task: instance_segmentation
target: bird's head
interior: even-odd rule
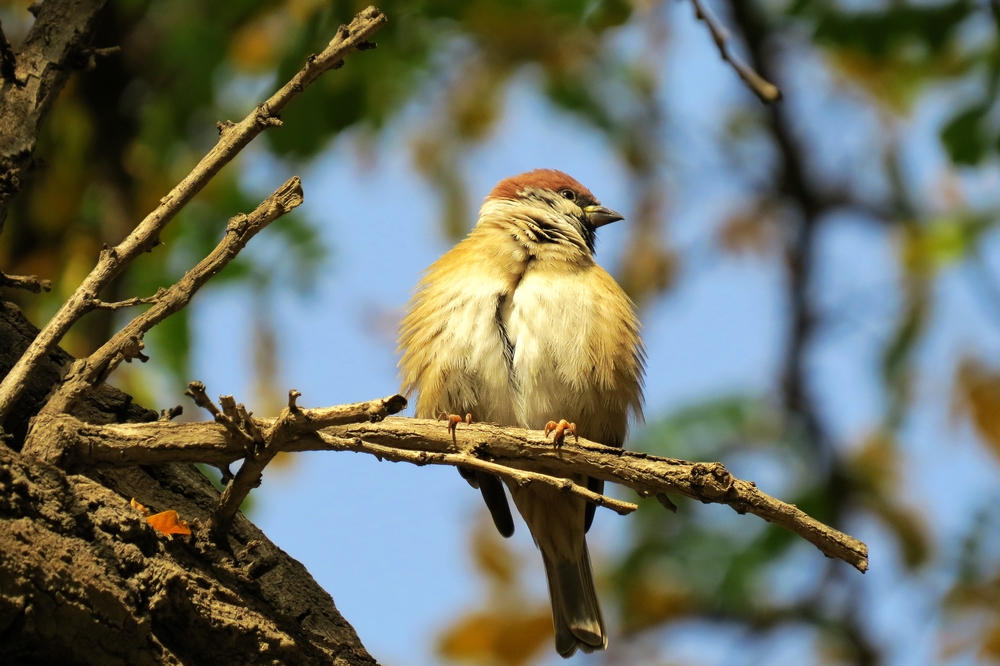
[[[501,181],[486,198],[479,223],[498,214],[509,217],[514,223],[525,228],[534,242],[549,243],[568,243],[594,253],[595,229],[623,218],[619,213],[601,205],[592,192],[570,176],[557,170],[537,169]]]

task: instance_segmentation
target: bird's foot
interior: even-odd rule
[[[558,422],[552,421],[548,422],[545,427],[544,432],[546,436],[553,432],[553,442],[557,448],[563,444],[567,432],[571,433],[578,443],[579,439],[576,424],[563,419]]]
[[[467,414],[464,418],[456,414],[449,414],[445,412],[441,412],[438,417],[439,420],[444,420],[448,422],[447,428],[450,433],[455,436],[456,429],[458,424],[464,422],[467,424],[471,424],[473,420],[471,413]]]

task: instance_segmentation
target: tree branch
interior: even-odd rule
[[[42,279],[35,276],[8,275],[0,272],[0,287],[6,287],[26,290],[37,294],[43,291],[47,292],[51,290],[51,281],[47,279]]]
[[[453,434],[439,421],[384,417],[406,406],[401,396],[323,409],[299,409],[293,401],[278,419],[252,419],[264,436],[269,456],[279,451],[349,450],[419,465],[431,464],[475,467],[500,475],[513,484],[548,483],[623,514],[634,505],[592,494],[563,477],[581,474],[631,487],[643,497],[655,497],[663,503],[666,494],[680,495],[708,503],[726,504],[741,514],[751,513],[800,535],[829,557],[843,560],[863,572],[868,569],[867,545],[816,520],[795,507],[762,493],[753,482],[734,478],[721,463],[695,463],[603,446],[584,439],[557,447],[540,432],[479,423],[461,426]],[[92,467],[117,467],[172,462],[197,462],[222,466],[248,456],[246,442],[218,422],[178,423],[167,421],[138,424],[91,426],[63,413],[38,418],[23,451],[71,471]],[[534,471],[541,468],[560,476],[554,477]],[[259,481],[258,469],[248,476]]]
[[[299,177],[292,177],[248,215],[241,214],[231,218],[223,238],[212,252],[184,275],[180,281],[147,300],[152,303],[152,307],[140,314],[91,355],[74,362],[63,381],[42,409],[39,415],[49,415],[69,411],[85,391],[101,383],[123,362],[138,358],[144,362],[147,358],[142,354],[144,334],[172,314],[186,306],[197,291],[210,279],[222,270],[245,246],[247,242],[268,225],[304,201]]]
[[[354,51],[372,47],[368,40],[386,21],[386,16],[374,7],[368,7],[356,16],[348,26],[341,26],[333,39],[321,53],[310,57],[300,71],[287,83],[239,123],[220,126],[220,138],[217,144],[182,181],[161,200],[161,204],[142,221],[118,246],[103,250],[94,269],[42,330],[29,348],[0,384],[0,426],[23,389],[27,377],[80,317],[95,307],[94,302],[102,290],[138,256],[159,244],[160,233],[181,208],[203,188],[219,170],[233,159],[246,145],[266,128],[280,124],[278,116],[288,103],[325,72],[340,66],[344,57]],[[0,105],[0,116],[11,112]],[[48,10],[48,1],[42,5],[42,16]]]
[[[706,25],[719,51],[721,58],[732,66],[739,76],[762,102],[766,104],[772,104],[782,99],[782,92],[777,86],[771,83],[759,74],[751,67],[729,51],[730,34],[715,18],[711,11],[706,8],[701,0],[691,0],[695,13],[695,17]]]
[[[0,48],[0,72],[3,82],[0,86],[0,201],[0,231],[6,217],[7,202],[20,191],[22,177],[30,168],[38,133],[53,103],[65,85],[73,69],[68,65],[88,46],[96,27],[97,19],[107,0],[44,0],[35,13],[36,19],[19,51],[15,55],[4,37]]]

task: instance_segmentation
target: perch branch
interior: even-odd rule
[[[0,272],[0,287],[6,287],[22,289],[38,294],[42,291],[51,291],[51,281],[47,279],[41,279],[34,275],[28,276],[14,275],[10,275]]]
[[[611,509],[620,515],[626,515],[636,510],[638,505],[604,496],[579,485],[567,478],[555,477],[533,471],[517,469],[478,458],[474,455],[459,453],[430,452],[423,450],[412,451],[371,443],[355,438],[341,438],[320,431],[320,436],[327,445],[327,450],[340,450],[367,453],[392,462],[406,462],[420,466],[431,464],[471,468],[496,475],[515,487],[525,487],[534,483],[551,485],[564,492],[592,502],[596,505]]]
[[[130,362],[132,358],[146,359],[142,352],[144,335],[153,327],[188,304],[196,292],[212,277],[222,270],[245,246],[250,239],[275,220],[303,202],[301,183],[298,177],[292,177],[248,215],[239,214],[230,219],[224,237],[211,253],[194,267],[178,282],[169,288],[161,291],[151,299],[152,306],[134,319],[91,355],[74,362],[66,376],[40,412],[49,415],[69,410],[84,391],[101,383],[123,361]]]
[[[158,245],[161,232],[183,206],[189,201],[254,138],[267,128],[280,124],[278,117],[288,103],[325,72],[340,66],[345,56],[356,50],[370,48],[372,44],[367,41],[386,21],[386,16],[374,7],[369,7],[357,15],[348,26],[341,26],[328,46],[319,54],[308,58],[306,63],[292,79],[240,122],[223,126],[217,144],[182,181],[175,186],[161,201],[160,205],[145,218],[118,246],[102,251],[97,265],[38,335],[0,384],[0,426],[26,384],[27,377],[79,318],[94,308],[94,301],[103,289],[137,257]],[[41,8],[44,13],[47,1]]]
[[[289,393],[288,405],[265,433],[241,403],[237,405],[231,396],[220,397],[224,413],[209,409],[217,421],[221,421],[233,439],[241,441],[246,451],[246,455],[239,470],[227,483],[209,520],[209,530],[214,540],[223,541],[239,508],[251,490],[260,485],[264,469],[277,453],[288,448],[288,442],[303,434],[310,434],[327,425],[339,425],[362,421],[380,420],[405,408],[406,400],[398,395],[379,400],[331,408],[305,411],[297,407],[296,400],[302,394],[292,389]],[[195,402],[207,400],[203,384],[193,381],[194,393],[199,395]]]
[[[730,36],[728,30],[718,22],[710,10],[703,4],[703,0],[691,0],[695,13],[695,17],[706,25],[722,59],[731,65],[742,80],[763,103],[772,104],[782,99],[782,92],[778,87],[765,79],[752,68],[730,52],[729,46]]]
[[[750,513],[790,530],[808,541],[829,557],[843,560],[863,572],[868,569],[867,545],[814,519],[797,508],[761,492],[753,482],[734,478],[721,463],[690,462],[608,447],[585,440],[556,447],[540,432],[480,423],[460,426],[453,435],[442,422],[404,418],[379,419],[403,408],[405,399],[395,396],[384,400],[314,410],[298,409],[293,400],[279,419],[253,419],[275,451],[351,450],[418,465],[431,464],[475,466],[518,483],[539,482],[537,468],[565,478],[579,473],[630,487],[643,497],[655,497],[669,510],[673,505],[665,495],[680,495],[708,503],[726,504],[741,514]],[[87,425],[67,415],[61,414],[38,419],[23,451],[72,471],[92,466],[127,466],[171,462],[198,462],[222,466],[247,456],[246,443],[230,434],[222,424],[165,422],[99,426]],[[565,484],[566,479],[550,477],[549,483],[620,512],[628,506],[610,499],[598,500]]]

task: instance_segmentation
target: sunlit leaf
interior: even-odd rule
[[[180,519],[179,514],[174,510],[167,510],[148,517],[147,521],[153,528],[162,533],[170,535],[172,534],[191,535],[191,528],[187,521]]]

